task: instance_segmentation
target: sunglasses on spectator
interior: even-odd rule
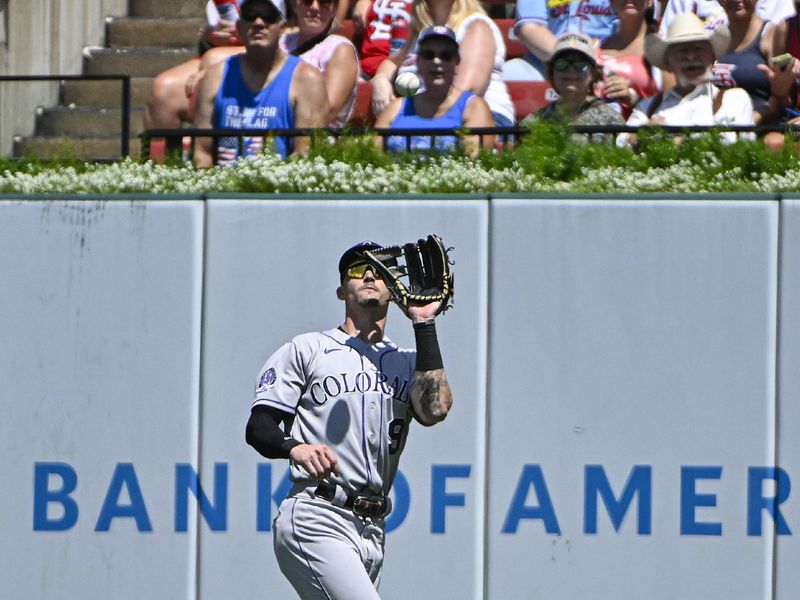
[[[316,1],[321,8],[328,8],[334,4],[334,0],[300,0],[303,5],[307,7],[311,7],[314,3]]]
[[[376,271],[372,265],[365,263],[356,263],[347,267],[346,274],[348,278],[361,279],[365,276],[367,269],[372,272],[375,279],[382,279],[382,276]]]
[[[242,12],[240,17],[242,21],[253,22],[259,18],[265,23],[272,24],[280,22],[282,18],[281,14],[276,10],[265,10],[261,11],[257,10],[247,10]]]
[[[457,56],[457,51],[453,49],[442,49],[438,51],[428,48],[420,49],[418,53],[418,57],[424,60],[431,61],[438,58],[444,62],[452,61]]]
[[[583,74],[588,73],[591,67],[591,63],[581,59],[573,60],[566,58],[557,58],[553,64],[553,69],[556,71],[563,72],[571,69]]]

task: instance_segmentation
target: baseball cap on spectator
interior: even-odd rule
[[[592,38],[580,32],[566,32],[561,34],[557,37],[553,52],[548,62],[552,63],[560,53],[571,51],[577,52],[583,55],[595,65],[597,61],[594,44]]]
[[[239,2],[240,13],[242,13],[246,10],[249,5],[260,2],[264,2],[271,5],[278,10],[278,11],[285,19],[286,15],[285,3],[284,0],[241,0],[240,4]]]
[[[553,66],[556,59],[562,54],[569,52],[576,52],[582,55],[593,65],[593,70],[598,71],[596,79],[599,77],[599,70],[597,66],[597,60],[595,48],[595,44],[592,38],[580,32],[565,32],[557,36],[553,52],[550,58],[546,63],[548,78],[551,82],[553,79]]]
[[[675,16],[671,21],[667,30],[666,39],[656,34],[648,34],[645,39],[645,56],[650,64],[661,69],[666,69],[664,58],[669,46],[687,42],[708,41],[716,59],[726,53],[730,42],[730,34],[728,28],[724,26],[717,27],[713,32],[706,29],[701,19],[693,13],[683,13]]]
[[[382,247],[381,245],[373,241],[363,241],[348,248],[342,255],[339,261],[338,266],[340,277],[343,279],[348,268],[350,266],[359,259],[363,259],[363,252],[366,250],[374,250]]]
[[[438,38],[445,39],[449,41],[458,48],[458,43],[455,32],[448,27],[439,25],[437,26],[433,26],[425,27],[420,33],[418,37],[418,45],[429,39]]]

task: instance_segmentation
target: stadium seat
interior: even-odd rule
[[[341,24],[340,28],[335,33],[344,37],[354,42],[355,34],[355,28],[352,19],[345,19]]]
[[[493,20],[502,34],[504,42],[506,46],[506,60],[517,58],[524,56],[526,52],[526,47],[516,37],[513,30],[515,19],[507,18],[495,18]]]
[[[537,110],[544,107],[550,102],[555,99],[555,92],[552,88],[549,82],[515,81],[507,81],[506,84],[515,109],[515,117],[517,121]]]
[[[355,127],[368,127],[373,125],[375,120],[371,107],[371,93],[372,89],[369,81],[359,79],[357,83],[356,92],[356,96],[354,108],[349,124]]]

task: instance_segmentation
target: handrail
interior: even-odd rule
[[[121,101],[122,122],[121,125],[121,155],[127,158],[130,154],[130,119],[131,97],[131,86],[130,82],[131,76],[127,74],[96,74],[94,75],[0,75],[0,81],[55,81],[88,80],[117,80],[122,82]]]

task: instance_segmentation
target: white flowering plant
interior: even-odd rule
[[[111,164],[85,163],[69,157],[49,162],[0,159],[0,194],[116,194],[120,193],[183,194],[215,193],[394,194],[540,192],[611,193],[688,192],[746,192],[771,193],[800,191],[800,155],[792,142],[779,151],[768,150],[759,141],[743,141],[725,145],[717,133],[686,137],[677,145],[669,134],[657,131],[641,132],[637,150],[573,141],[566,126],[556,123],[537,123],[512,150],[485,153],[474,160],[459,154],[435,156],[410,156],[385,154],[367,137],[342,137],[335,143],[319,137],[310,156],[283,160],[269,152],[222,168],[198,169],[188,162],[171,161],[165,164],[127,159]]]

